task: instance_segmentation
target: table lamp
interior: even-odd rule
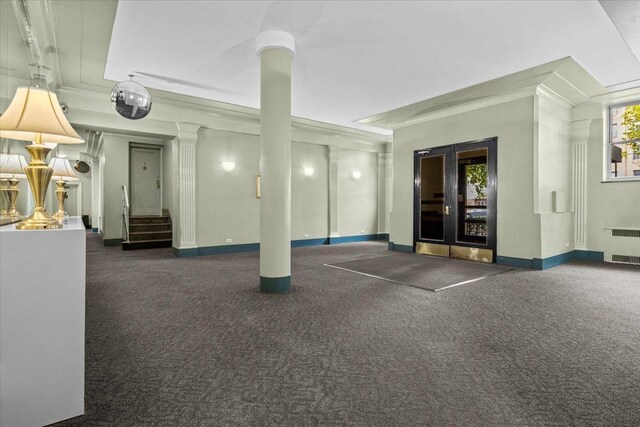
[[[64,202],[67,197],[66,188],[65,189],[66,182],[71,181],[79,180],[73,168],[70,164],[68,160],[64,158],[54,157],[48,166],[53,169],[52,179],[56,180],[56,195],[58,202],[58,212],[52,216],[59,221],[63,220],[65,215]]]
[[[5,215],[11,218],[20,218],[21,216],[16,207],[17,198],[19,193],[18,185],[19,179],[23,179],[26,178],[24,169],[27,165],[23,156],[14,154],[0,154],[0,179],[6,180],[6,187],[4,190],[8,196],[8,209]]]
[[[0,137],[25,141],[33,141],[26,148],[30,155],[30,163],[24,170],[34,197],[35,207],[33,214],[16,225],[16,229],[23,230],[62,228],[62,224],[47,214],[44,206],[46,193],[53,171],[45,162],[46,157],[50,150],[43,142],[62,144],[80,144],[84,142],[70,125],[61,108],[56,95],[48,90],[35,87],[18,87],[15,95],[10,105],[0,117]]]

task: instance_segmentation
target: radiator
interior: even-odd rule
[[[610,262],[633,264],[640,265],[640,227],[621,227],[617,228],[609,228],[605,229],[605,261]]]

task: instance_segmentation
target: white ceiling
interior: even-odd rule
[[[110,80],[125,80],[130,72],[141,76],[135,79],[151,88],[259,108],[259,60],[255,53],[255,37],[262,31],[275,29],[290,32],[296,39],[298,51],[293,60],[293,115],[382,133],[389,132],[353,122],[362,118],[565,57],[571,56],[605,86],[640,80],[640,64],[598,1],[269,1],[119,1],[104,77]]]

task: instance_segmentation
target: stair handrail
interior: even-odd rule
[[[123,240],[129,242],[129,214],[130,208],[127,189],[126,185],[122,185],[122,189],[123,191],[122,195],[123,209],[123,221],[124,225],[123,230]]]

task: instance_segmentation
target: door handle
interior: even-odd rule
[[[450,206],[448,205],[446,205],[444,210],[444,214],[447,215],[451,214],[450,213]]]

